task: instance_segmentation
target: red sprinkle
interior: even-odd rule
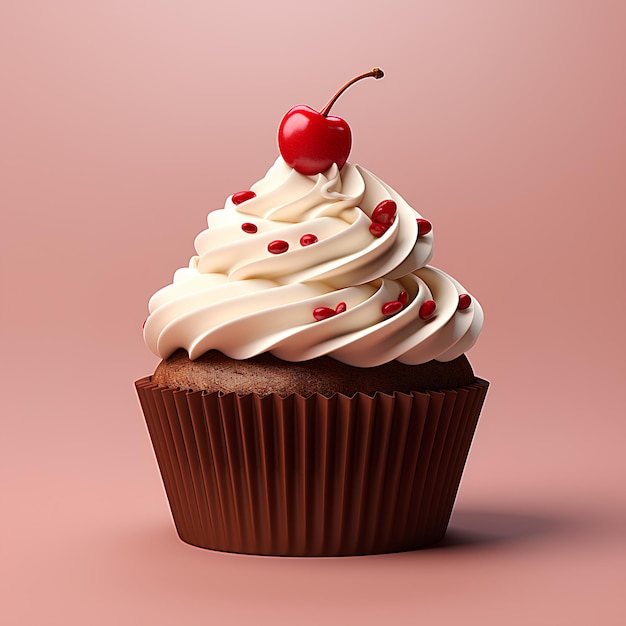
[[[418,230],[418,236],[427,235],[432,229],[432,225],[427,219],[417,218]]]
[[[234,193],[232,197],[232,202],[236,205],[238,205],[257,196],[254,191],[249,190],[245,190]]]
[[[335,311],[337,314],[342,313],[346,311],[347,307],[346,303],[345,302],[341,302],[336,306]]]
[[[318,237],[314,234],[309,233],[304,235],[300,238],[300,244],[303,246],[307,246],[318,242]]]
[[[280,254],[285,253],[289,248],[289,243],[283,240],[274,240],[268,244],[267,248],[270,253],[275,254]]]
[[[257,232],[258,228],[255,224],[251,223],[242,223],[241,227],[243,231],[249,234],[253,234]]]
[[[382,306],[381,310],[384,315],[393,315],[399,312],[404,307],[400,301],[391,301],[386,303]]]
[[[408,302],[408,293],[405,291],[401,291],[398,298],[398,301],[405,307]]]
[[[143,330],[145,327],[146,321],[147,323],[147,318],[143,321],[142,328]]]
[[[470,306],[471,302],[471,298],[469,294],[460,294],[459,296],[458,309],[461,310],[467,309]]]
[[[387,230],[386,226],[380,223],[372,222],[369,227],[369,230],[372,235],[378,238],[382,236]]]
[[[423,320],[427,320],[431,318],[434,314],[436,309],[436,303],[432,300],[426,300],[421,306],[419,312],[419,317]]]
[[[313,310],[313,316],[317,321],[321,321],[334,316],[337,315],[337,311],[329,307],[321,306],[323,307],[318,307]]]
[[[391,226],[395,220],[397,208],[395,201],[388,199],[380,202],[375,208],[372,214],[372,222],[384,225],[387,227]]]

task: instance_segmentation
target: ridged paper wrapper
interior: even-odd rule
[[[248,554],[292,556],[333,556],[373,554],[410,550],[431,545],[444,537],[488,384],[477,377],[473,384],[449,390],[423,392],[325,397],[316,393],[308,397],[187,391],[155,384],[149,376],[135,383],[179,538],[190,544],[214,550]]]

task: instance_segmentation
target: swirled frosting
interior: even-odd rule
[[[433,231],[420,234],[419,215],[398,193],[362,167],[348,163],[340,170],[334,165],[321,175],[305,176],[292,169],[279,157],[263,179],[251,186],[252,197],[237,204],[238,198],[230,195],[223,208],[208,214],[208,227],[195,238],[196,253],[187,267],[176,271],[172,283],[155,293],[149,303],[149,314],[143,330],[148,347],[163,359],[184,347],[192,360],[213,348],[235,359],[245,359],[268,351],[285,361],[303,361],[326,355],[353,366],[370,367],[396,360],[406,364],[419,364],[435,359],[447,362],[466,352],[476,340],[484,319],[480,305],[450,276],[428,264],[433,254]],[[392,199],[397,209],[381,233],[371,229],[378,205]]]

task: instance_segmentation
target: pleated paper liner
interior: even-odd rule
[[[443,391],[347,396],[337,394],[329,398],[317,394],[306,398],[296,395],[287,397],[190,392],[156,385],[148,377],[135,382],[178,534],[187,543],[215,550],[251,554],[293,556],[331,556],[372,554],[410,550],[436,543],[446,532],[463,469],[489,383],[478,378],[469,386]]]

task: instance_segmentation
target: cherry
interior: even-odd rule
[[[233,194],[232,199],[233,204],[238,205],[257,196],[254,191],[248,190],[243,190],[245,191],[240,191]]]
[[[347,83],[337,92],[320,112],[306,105],[297,105],[286,113],[280,124],[278,134],[278,142],[280,153],[287,164],[298,172],[304,175],[314,175],[324,172],[335,162],[340,169],[344,165],[350,152],[352,140],[350,127],[345,120],[336,116],[329,116],[330,110],[337,99],[349,86],[366,77],[382,78],[384,74],[378,67],[369,72],[359,75]]]

